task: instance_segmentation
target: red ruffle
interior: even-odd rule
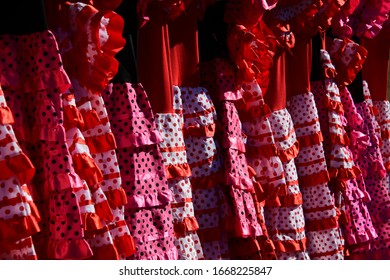
[[[64,127],[66,131],[74,127],[76,127],[83,131],[84,125],[84,121],[82,116],[77,107],[72,105],[68,105],[63,107],[64,117]]]
[[[390,139],[390,129],[385,129],[381,131],[381,136],[382,140],[389,139]]]
[[[86,87],[94,93],[99,94],[106,87],[108,83],[117,73],[119,64],[115,56],[124,46],[126,41],[122,36],[124,25],[124,19],[112,11],[106,10],[99,11],[92,6],[86,5],[76,12],[75,25],[68,29],[75,31],[69,36],[72,41],[73,48],[62,54],[65,68],[69,75],[73,78],[77,79],[82,87]],[[71,14],[75,9],[80,8],[75,4],[68,3],[67,10],[63,9],[69,19]],[[100,40],[100,32],[104,27],[104,32],[108,34],[108,39],[102,46]],[[88,48],[93,48],[96,53],[93,57],[88,55]],[[102,24],[102,19],[109,20],[109,24]]]
[[[316,186],[322,184],[328,183],[330,179],[329,174],[327,170],[324,170],[317,173],[309,175],[303,176],[299,176],[299,180],[300,186],[305,187]]]
[[[333,63],[336,69],[338,74],[335,79],[336,83],[340,86],[346,86],[352,83],[355,78],[357,74],[362,68],[368,53],[366,49],[347,38],[342,39],[335,39],[332,43],[333,45],[337,43],[340,44],[338,47],[330,46],[330,54]],[[354,51],[352,59],[347,66],[343,58],[346,54],[347,47]],[[348,54],[349,56],[352,54]]]
[[[306,231],[319,231],[333,229],[338,228],[338,220],[337,215],[336,217],[332,217],[320,220],[306,220],[305,227],[306,225]]]
[[[102,228],[103,226],[101,222],[100,217],[95,213],[81,213],[81,220],[83,227],[84,230],[87,231],[95,231]]]
[[[109,132],[107,133],[102,135],[87,137],[85,139],[86,142],[91,154],[95,154],[102,153],[112,150],[114,150],[117,148],[115,138],[113,134],[114,133]]]
[[[332,144],[336,144],[344,146],[349,146],[350,144],[350,140],[347,134],[345,133],[344,135],[329,133],[330,141]]]
[[[330,111],[334,111],[338,113],[343,115],[344,114],[344,110],[343,105],[341,102],[336,101],[332,99],[327,95],[324,95],[323,99],[323,103],[325,107],[326,108]]]
[[[162,142],[162,138],[160,134],[157,130],[150,130],[152,131],[147,131],[140,133],[124,133],[117,135],[117,148],[138,147],[148,145],[158,144],[158,143]]]
[[[219,241],[221,240],[221,231],[219,227],[216,227],[212,228],[202,228],[198,229],[197,233],[199,238],[201,242],[202,245],[204,243],[208,243],[212,242]]]
[[[254,205],[257,207],[263,207],[265,205],[265,201],[267,197],[265,192],[263,188],[259,182],[254,181],[253,184],[256,196],[257,202],[258,200],[258,205]],[[256,213],[261,213],[261,212],[260,208],[258,209],[257,209]]]
[[[49,259],[58,260],[76,260],[87,259],[91,257],[93,253],[87,242],[83,239],[79,239],[69,240],[54,240],[50,239],[48,245],[48,250],[47,255]]]
[[[280,160],[285,163],[286,162],[288,162],[293,159],[297,157],[299,152],[299,145],[300,145],[299,141],[295,141],[293,145],[289,148],[284,150],[280,150],[280,148],[278,152]]]
[[[278,199],[276,200],[271,200],[266,202],[266,206],[269,207],[292,207],[296,206],[301,205],[303,204],[302,195],[301,193],[296,193],[298,194],[289,194],[284,196],[278,195]]]
[[[319,11],[315,17],[314,18],[314,19],[304,23],[303,31],[307,33],[308,35],[313,36],[318,33],[323,32],[328,29],[331,25],[332,19],[334,15],[340,11],[340,7],[341,7],[348,1],[344,0],[336,0],[338,1],[330,0],[326,0],[324,5]]]
[[[104,192],[110,205],[111,209],[115,209],[119,207],[121,207],[127,204],[127,198],[126,193],[123,188],[121,188],[117,189],[111,190]]]
[[[183,133],[184,137],[192,136],[199,137],[213,137],[215,134],[216,125],[215,123],[204,126],[200,126],[192,125],[183,128]]]
[[[309,147],[314,145],[318,145],[322,143],[323,141],[323,136],[321,132],[322,131],[319,131],[313,134],[299,137],[297,137],[297,138],[300,147],[303,148]]]
[[[20,183],[24,184],[30,181],[34,177],[35,173],[35,168],[29,159],[25,154],[22,153],[15,156],[6,158],[6,159],[0,161],[0,180],[6,180],[12,177],[17,177]]]
[[[123,256],[128,257],[132,255],[136,252],[136,246],[133,238],[129,235],[122,235],[122,236],[114,238],[114,244],[118,252],[118,254]]]
[[[209,189],[214,187],[223,181],[223,172],[221,171],[216,172],[218,173],[214,173],[208,176],[202,177],[192,177],[191,180],[190,178],[192,187],[195,191],[195,189]]]
[[[8,240],[4,240],[0,241],[0,252],[4,252],[9,253],[12,251],[22,251],[26,249],[27,248],[33,248],[34,246],[33,241],[31,237],[27,238],[25,238],[25,239],[21,241],[19,240],[12,241]],[[37,258],[36,254],[32,259],[37,259]],[[27,256],[27,258],[23,258],[26,259],[30,259],[29,257],[33,257],[31,256]]]
[[[263,102],[257,105],[251,106],[250,106],[250,102],[244,105],[250,107],[245,112],[240,113],[240,118],[242,122],[252,122],[256,119],[260,117],[268,117],[271,115],[272,111],[268,105]]]
[[[180,163],[182,164],[169,165],[165,166],[166,174],[167,179],[177,178],[184,177],[188,177],[192,176],[192,174],[191,169],[188,163]]]
[[[114,244],[107,244],[102,246],[93,248],[93,256],[90,258],[93,260],[120,260],[120,258],[117,250]]]
[[[262,237],[258,237],[257,239],[259,242],[263,258],[265,259],[272,259],[276,259],[275,250],[275,245],[272,240],[271,240],[266,236],[260,236]],[[269,256],[266,258],[266,255],[267,255]],[[264,254],[265,252],[267,254],[265,255]]]
[[[81,179],[85,180],[88,186],[92,187],[103,180],[103,175],[100,169],[93,159],[88,155],[85,153],[81,154],[76,154],[72,156],[75,172],[79,175]]]
[[[174,223],[174,227],[175,237],[178,238],[182,237],[186,237],[189,232],[194,232],[198,230],[199,228],[198,222],[197,221],[195,217],[186,217],[182,220],[184,221]]]
[[[11,109],[7,106],[3,106],[1,107],[0,108],[0,124],[4,125],[7,124],[13,124],[14,122],[13,113],[12,115]]]
[[[306,251],[306,247],[307,239],[305,238],[301,240],[279,240],[273,241],[273,243],[275,247],[275,251],[277,252],[281,252],[285,253],[290,252],[304,252]]]
[[[355,178],[361,174],[361,170],[356,166],[351,167],[353,168],[329,168],[329,174],[331,179],[337,179],[346,181]]]
[[[100,203],[97,203],[93,206],[95,206],[95,211],[102,221],[108,222],[112,222],[114,217],[112,212],[110,206],[109,202],[106,200]]]
[[[259,147],[249,146],[248,145],[246,146],[247,154],[249,154],[252,156],[258,156],[268,158],[274,157],[279,155],[279,151],[276,145],[274,144],[270,144],[268,145],[264,145]]]
[[[32,215],[31,216],[17,217],[9,219],[0,219],[0,240],[6,240],[8,239],[13,240],[17,240],[31,236],[39,232],[40,230],[39,223],[39,219]]]
[[[100,124],[100,119],[97,113],[94,109],[88,111],[81,109],[79,112],[81,115],[84,122],[83,131],[86,130],[94,128],[98,125]]]

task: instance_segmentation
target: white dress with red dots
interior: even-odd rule
[[[26,183],[31,180],[35,172],[35,168],[27,157],[20,148],[12,128],[14,120],[11,110],[7,105],[2,89],[0,88],[0,109],[1,113],[0,122],[0,163],[1,167],[0,184],[0,259],[11,260],[21,259],[28,260],[38,259],[31,236],[40,231],[39,225],[40,217],[36,206],[32,199],[28,185]]]
[[[214,139],[216,120],[216,114],[214,106],[207,92],[204,88],[189,88],[181,87],[180,89],[176,87],[175,94],[180,96],[182,101],[182,113],[184,121],[184,126],[183,131],[186,148],[188,164],[191,166],[192,175],[190,179],[193,190],[193,202],[195,213],[199,226],[198,235],[202,245],[205,260],[216,259],[229,259],[227,238],[224,217],[226,217],[226,211],[223,211],[226,200],[225,196],[222,190],[222,161],[220,156],[218,144]]]
[[[311,259],[332,260],[339,260],[344,258],[343,248],[344,244],[338,223],[337,212],[334,199],[328,186],[329,178],[323,145],[322,146],[323,137],[320,128],[317,109],[315,103],[313,94],[309,92],[291,97],[288,101],[287,108],[292,118],[295,130],[300,146],[300,150],[298,155],[295,160],[303,199],[303,207],[305,218],[305,227],[308,244],[307,251]]]

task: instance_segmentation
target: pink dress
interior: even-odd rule
[[[38,259],[85,259],[92,255],[91,249],[85,239],[83,222],[80,212],[80,205],[76,194],[83,186],[79,177],[75,172],[65,137],[63,110],[62,95],[70,86],[69,80],[62,67],[62,62],[58,52],[57,41],[49,30],[28,35],[10,36],[3,41],[9,48],[9,65],[14,64],[15,71],[9,71],[3,77],[4,94],[9,100],[8,104],[14,113],[15,123],[15,134],[22,148],[29,156],[37,171],[33,179],[32,194],[42,217],[41,232],[36,236],[35,243]],[[18,61],[26,61],[19,64]]]
[[[386,175],[386,171],[383,162],[380,150],[380,137],[377,131],[379,131],[379,126],[373,113],[373,105],[368,88],[367,82],[363,82],[364,95],[365,101],[361,103],[355,104],[357,111],[363,118],[363,122],[356,126],[353,151],[357,162],[362,170],[363,176],[367,191],[372,200],[368,203],[368,209],[371,215],[374,227],[378,234],[378,238],[372,242],[370,250],[361,250],[351,257],[357,259],[389,259],[389,230],[390,200]]]
[[[312,82],[312,88],[320,118],[321,130],[324,136],[324,148],[331,181],[329,185],[335,197],[336,206],[342,211],[339,219],[345,241],[346,250],[352,251],[358,247],[367,247],[369,243],[377,237],[377,233],[373,225],[366,205],[367,199],[360,168],[356,165],[350,147],[350,141],[345,128],[347,124],[347,120],[344,116],[344,108],[341,97],[341,93],[334,79],[336,72],[329,55],[327,51],[322,49],[320,52],[324,76],[322,81]],[[346,89],[344,86],[341,90],[346,94]]]
[[[95,164],[88,160],[91,167],[91,173],[100,174],[96,170],[100,170],[102,178],[96,178],[89,183],[96,184],[89,187],[93,190],[101,188],[102,192],[92,194],[95,203],[100,204],[102,217],[101,218],[102,227],[91,233],[88,239],[94,252],[94,257],[106,259],[126,258],[134,253],[135,247],[128,228],[124,219],[124,206],[127,202],[125,193],[122,187],[121,176],[117,159],[115,139],[101,93],[109,81],[116,73],[118,64],[114,56],[124,45],[124,41],[120,34],[123,29],[123,20],[114,12],[107,10],[101,12],[92,6],[81,3],[71,4],[63,4],[59,17],[64,19],[59,25],[54,27],[59,43],[61,53],[64,60],[64,66],[72,82],[72,88],[77,108],[82,117],[84,125],[81,130],[80,140],[81,144],[85,144]],[[105,199],[109,204],[109,210],[106,206]],[[99,19],[91,22],[92,18]],[[83,46],[81,49],[74,46]]]

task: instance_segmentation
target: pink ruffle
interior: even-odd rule
[[[118,148],[139,147],[142,146],[157,144],[161,142],[162,142],[162,138],[158,130],[153,130],[151,131],[135,133],[125,133],[121,134],[116,137],[117,145]]]
[[[242,137],[225,137],[223,140],[223,147],[227,149],[229,148],[238,150],[239,151],[245,153],[246,149],[245,144]]]
[[[253,190],[253,181],[248,177],[238,177],[233,174],[226,172],[225,173],[225,184],[228,185],[232,185],[236,188],[244,190]]]
[[[57,174],[49,176],[45,182],[44,187],[44,195],[47,199],[48,198],[50,193],[53,192],[60,192],[64,190],[72,190],[81,187],[83,185],[78,175],[71,173],[60,173],[62,174]]]
[[[0,74],[0,84],[4,87],[9,87],[20,90],[21,92],[28,93],[36,92],[46,90],[59,89],[59,92],[65,92],[70,87],[71,83],[68,76],[64,70],[65,69],[60,68],[45,72],[42,72],[33,77],[25,77],[11,71],[6,71]]]
[[[237,91],[226,91],[221,93],[221,97],[219,97],[223,100],[230,101],[236,101],[242,99],[242,94],[240,90],[235,90]]]
[[[264,234],[259,226],[256,227],[247,223],[243,222],[239,222],[241,223],[235,225],[234,231],[236,236],[239,237],[243,237],[243,238],[251,236],[253,237],[256,236],[261,236]]]
[[[147,207],[153,207],[161,205],[170,203],[173,199],[172,197],[172,193],[170,191],[166,190],[167,191],[162,191],[158,193],[139,195],[132,195],[127,197],[128,202],[126,206],[126,208],[135,208],[135,209]]]
[[[378,237],[378,236],[374,228],[369,228],[371,229],[367,229],[364,231],[357,232],[353,234],[346,234],[344,237],[346,241],[347,244],[360,244],[368,241],[373,240]]]
[[[174,247],[172,248],[164,253],[165,254],[159,255],[161,254],[156,254],[152,256],[147,257],[146,260],[177,260],[178,258],[178,253],[176,247]]]
[[[199,229],[199,226],[196,218],[194,217],[185,217],[184,216],[183,221],[174,223],[174,227],[175,237],[178,238],[183,238],[187,236],[190,232],[194,232]]]

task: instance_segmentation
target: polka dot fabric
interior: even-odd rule
[[[124,206],[127,202],[125,193],[122,187],[122,181],[116,151],[116,143],[108,117],[103,96],[109,80],[115,76],[118,68],[118,62],[114,59],[115,54],[123,48],[125,41],[122,37],[123,23],[119,16],[111,11],[99,11],[90,5],[82,3],[66,3],[61,11],[61,16],[65,19],[55,31],[59,42],[60,51],[64,62],[64,67],[71,79],[76,106],[84,122],[81,131],[93,160],[96,164],[96,169],[101,171],[102,179],[98,180],[100,187],[107,199],[110,209],[99,209],[108,213],[101,229],[103,235],[111,234],[115,246],[120,258],[124,259],[134,253],[135,247],[129,231],[124,220]],[[108,246],[112,246],[110,237],[105,244],[101,243],[94,250],[99,257],[105,256],[101,252]],[[97,192],[93,197],[103,203],[104,199],[101,191],[99,196]],[[113,258],[115,249],[111,248],[106,258]],[[94,236],[89,239],[93,244],[99,244],[91,240]],[[108,212],[112,211],[112,217]]]
[[[279,259],[292,259],[305,260],[310,259],[306,251],[307,241],[305,231],[305,222],[302,205],[302,196],[299,185],[297,173],[294,160],[298,153],[298,147],[295,132],[290,114],[285,108],[278,111],[274,111],[269,117],[269,121],[272,129],[276,145],[280,154],[286,154],[282,161],[286,184],[286,192],[278,195],[278,198],[274,204],[269,203],[264,209],[265,219],[270,236],[276,248],[276,253]]]
[[[351,258],[358,259],[388,259],[389,257],[389,214],[390,212],[389,207],[390,201],[388,189],[388,182],[386,176],[386,172],[380,151],[379,138],[380,136],[376,133],[378,124],[372,111],[368,86],[366,82],[363,83],[366,100],[362,103],[356,104],[357,112],[363,117],[364,121],[359,128],[359,132],[368,137],[368,141],[366,146],[362,146],[354,145],[352,148],[357,162],[361,168],[366,188],[368,193],[371,198],[367,205],[370,212],[373,224],[377,232],[378,236],[371,244],[370,250],[361,250],[351,256]]]
[[[30,161],[20,148],[11,125],[14,121],[11,109],[7,106],[2,89],[0,88],[0,109],[2,117],[0,121],[0,163],[2,167],[2,173],[0,180],[0,259],[8,259],[12,260],[21,259],[38,259],[31,236],[40,231],[39,223],[40,217],[35,204],[32,199],[28,186],[26,184],[32,177],[35,171],[34,167]]]
[[[271,127],[267,114],[261,114],[258,116],[250,120],[243,120],[242,125],[243,131],[247,137],[246,150],[248,164],[256,171],[256,179],[262,186],[269,200],[274,200],[280,189],[285,189],[286,183],[282,163],[280,159],[277,155],[277,148],[275,144]],[[256,95],[260,98],[258,102],[254,103],[251,103],[251,106],[265,106],[256,104],[263,104],[262,96],[260,87],[256,86],[256,81],[251,85],[244,85],[245,88],[253,88],[253,90],[257,91]]]
[[[10,106],[16,108],[15,120],[17,136],[20,141],[21,146],[29,156],[36,167],[36,174],[34,178],[33,195],[42,216],[41,231],[34,239],[36,246],[38,258],[65,259],[82,259],[90,257],[92,252],[84,237],[79,205],[75,193],[76,189],[82,186],[78,177],[74,170],[73,165],[65,139],[63,108],[61,94],[69,88],[69,80],[64,71],[55,38],[50,32],[41,32],[28,35],[10,37],[8,45],[13,47],[15,57],[28,57],[36,62],[32,64],[28,62],[23,63],[23,67],[17,62],[23,59],[16,59],[14,77],[6,83],[5,94]],[[72,228],[64,241],[60,235],[49,235],[57,230],[63,230],[66,223]],[[60,202],[59,198],[66,195],[69,202],[51,211],[50,206]],[[20,87],[17,83],[22,82],[20,74],[25,80],[25,86]],[[62,213],[68,213],[64,217]],[[59,215],[63,220],[58,219]]]
[[[182,113],[184,121],[183,131],[187,154],[187,159],[192,171],[192,175],[190,179],[193,190],[193,202],[195,213],[199,226],[198,235],[202,245],[205,260],[220,259],[225,259],[229,258],[227,238],[223,221],[225,213],[221,211],[224,201],[224,196],[222,188],[221,172],[222,162],[219,152],[219,145],[214,139],[215,130],[216,114],[213,103],[204,88],[187,88],[183,87],[175,89],[175,95],[181,96],[181,102],[175,103],[175,110],[179,112],[182,103]]]
[[[312,93],[305,93],[290,98],[287,108],[292,118],[298,140],[300,144],[300,150],[298,155],[295,160],[303,199],[303,208],[305,217],[306,229],[306,234],[308,242],[307,251],[311,259],[343,259],[343,240],[338,226],[337,213],[334,200],[330,192],[328,185],[329,178],[322,141],[322,135],[320,131],[320,126],[318,118],[318,113]]]
[[[321,127],[329,126],[329,129],[323,129],[325,154],[327,155],[328,168],[331,180],[329,184],[336,198],[336,205],[341,212],[340,221],[340,225],[343,230],[344,237],[347,249],[367,246],[367,242],[376,238],[377,234],[373,226],[365,201],[365,193],[360,190],[365,188],[357,184],[363,181],[356,178],[361,176],[361,172],[358,166],[354,163],[353,155],[349,148],[350,142],[344,127],[347,125],[347,120],[344,115],[344,107],[341,101],[341,95],[338,87],[335,83],[332,69],[334,70],[329,54],[325,50],[321,50],[321,60],[323,67],[325,73],[332,74],[324,79],[322,85],[317,87],[320,91],[315,91],[315,87],[312,88],[315,98],[320,117]]]
[[[374,101],[373,104],[378,110],[378,114],[376,115],[376,119],[380,127],[381,136],[381,140],[382,144],[380,148],[381,148],[381,152],[383,160],[387,173],[389,173],[390,171],[390,105],[389,101]]]
[[[167,184],[167,179],[162,156],[158,144],[162,138],[156,127],[155,120],[146,94],[141,85],[125,83],[125,84],[114,83],[109,85],[103,93],[104,101],[110,118],[115,126],[115,138],[117,145],[118,164],[111,161],[106,163],[106,168],[110,167],[111,172],[120,174],[124,195],[124,203],[125,208],[122,213],[134,239],[136,251],[129,259],[177,259],[177,250],[174,244],[173,226],[171,209],[169,205],[172,199],[172,194]],[[117,110],[117,102],[122,103],[121,110]],[[133,131],[129,133],[127,126],[133,127]]]
[[[64,126],[66,130],[66,137],[68,146],[75,166],[75,170],[82,180],[83,187],[75,193],[79,201],[84,230],[86,231],[87,239],[93,251],[93,259],[119,259],[111,234],[106,226],[106,224],[113,222],[113,214],[106,196],[99,184],[103,181],[103,175],[100,169],[93,159],[84,136],[81,131],[84,127],[85,123],[83,118],[77,107],[72,89],[62,95],[64,107]],[[109,237],[95,243],[94,236],[103,232]]]
[[[156,123],[163,140],[159,145],[163,157],[168,179],[168,185],[173,195],[173,200],[171,203],[173,223],[175,234],[175,244],[178,251],[179,259],[184,260],[193,260],[204,259],[203,252],[199,238],[196,232],[199,227],[198,223],[194,215],[194,207],[192,201],[192,191],[189,179],[191,175],[191,171],[187,161],[187,157],[182,128],[183,124],[181,116],[177,114],[156,114]]]
[[[235,237],[254,237],[263,235],[261,228],[257,221],[255,209],[251,192],[254,192],[253,184],[248,171],[248,167],[245,156],[245,138],[242,132],[242,128],[238,113],[233,102],[226,101],[222,103],[221,113],[222,115],[221,120],[223,145],[225,178],[225,184],[227,189],[226,193],[232,203],[232,210],[234,222],[233,231],[231,235]]]
[[[134,84],[124,83],[122,84],[109,84],[105,95],[106,107],[109,114],[112,128],[114,135],[122,135],[119,139],[117,136],[117,142],[119,147],[135,147],[160,143],[162,139],[155,126],[153,113],[152,113],[148,98],[141,84]]]

